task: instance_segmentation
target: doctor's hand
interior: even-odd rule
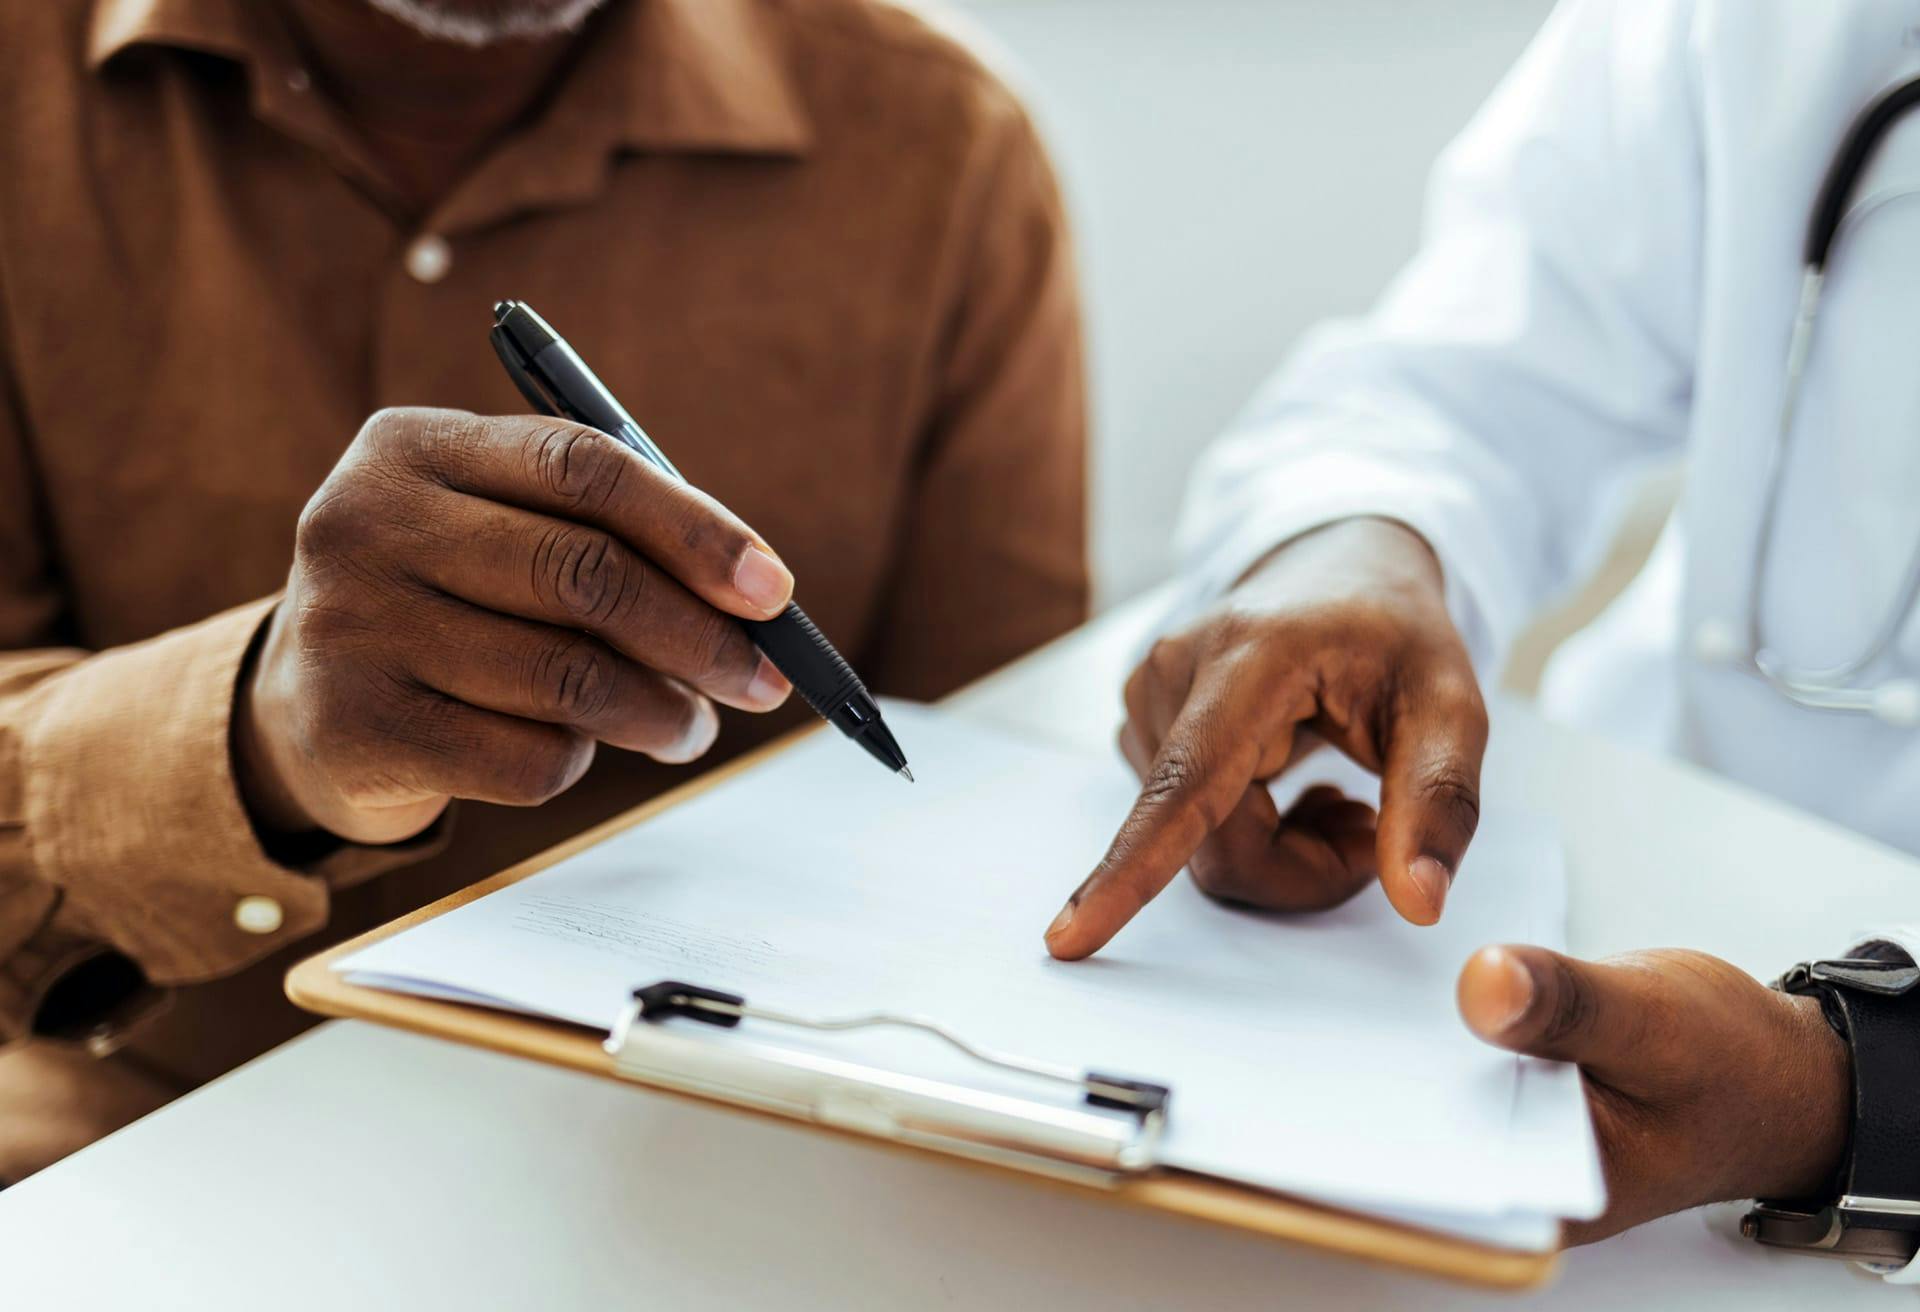
[[[1489,726],[1467,650],[1447,614],[1439,565],[1422,538],[1397,522],[1355,518],[1308,533],[1277,550],[1208,615],[1156,645],[1127,683],[1121,747],[1144,787],[1107,854],[1047,929],[1046,942],[1054,957],[1077,960],[1099,950],[1185,867],[1207,894],[1233,903],[1296,911],[1337,906],[1377,876],[1398,913],[1418,925],[1436,922],[1477,823],[1479,774]],[[1328,788],[1311,789],[1282,816],[1265,784],[1326,743],[1382,776],[1380,811]]]
[[[233,755],[241,789],[256,823],[269,835],[320,831],[367,844],[398,841],[422,831],[455,797],[526,806],[544,801],[579,780],[600,741],[678,763],[701,756],[717,735],[716,702],[756,712],[779,706],[791,689],[735,620],[779,615],[793,588],[789,572],[759,537],[711,498],[664,475],[606,434],[560,420],[406,408],[372,416],[300,516],[290,578],[236,699]]]
[[[1772,991],[1725,961],[1700,953],[1674,950],[1639,952],[1589,964],[1534,947],[1488,947],[1469,959],[1458,981],[1459,1006],[1470,1028],[1490,1043],[1516,1052],[1580,1064],[1607,1180],[1610,1205],[1597,1221],[1568,1226],[1567,1243],[1588,1243],[1663,1215],[1719,1200],[1821,1197],[1832,1187],[1847,1144],[1853,1083],[1848,1048],[1823,1018],[1818,1000]]]

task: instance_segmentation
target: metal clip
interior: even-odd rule
[[[844,1018],[808,1018],[748,1004],[741,996],[673,980],[638,988],[605,1046],[623,1073],[641,1080],[915,1145],[1106,1185],[1154,1166],[1171,1099],[1167,1085],[1054,1065],[979,1047],[930,1019],[876,1012]],[[925,1033],[977,1063],[1076,1091],[1081,1107],[1072,1109],[752,1042],[699,1040],[690,1032],[673,1033],[659,1023],[675,1016],[722,1028],[736,1028],[743,1019],[825,1034],[887,1027]]]

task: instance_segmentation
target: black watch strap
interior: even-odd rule
[[[1910,1262],[1920,1244],[1920,969],[1902,953],[1897,960],[1865,958],[1815,962],[1795,967],[1776,983],[1784,992],[1819,998],[1827,1022],[1847,1041],[1852,1053],[1853,1080],[1852,1127],[1847,1155],[1830,1199],[1757,1202],[1742,1220],[1742,1232],[1761,1243],[1799,1251],[1897,1266]]]
[[[1808,963],[1794,968],[1779,982],[1785,992],[1818,997],[1829,1022],[1851,1047],[1854,1075],[1851,1147],[1839,1189],[1842,1210],[1877,1213],[1875,1224],[1903,1230],[1920,1230],[1920,1155],[1920,988],[1920,968],[1911,963],[1851,959]],[[1899,1203],[1910,1211],[1879,1213],[1879,1203]]]

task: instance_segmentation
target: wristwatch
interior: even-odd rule
[[[1818,997],[1826,1020],[1851,1048],[1854,1089],[1848,1150],[1829,1198],[1756,1202],[1741,1222],[1742,1234],[1760,1244],[1884,1265],[1907,1264],[1920,1246],[1920,986],[1920,967],[1896,948],[1883,958],[1869,956],[1804,963],[1787,972],[1774,986],[1792,995]]]

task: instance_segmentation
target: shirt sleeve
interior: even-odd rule
[[[229,734],[236,681],[254,637],[275,601],[269,597],[139,644],[96,652],[59,644],[69,626],[19,403],[0,355],[0,1047],[36,1034],[111,1043],[114,1029],[145,1013],[158,990],[233,972],[323,925],[331,888],[419,858],[444,841],[443,825],[392,849],[337,846],[309,867],[291,868],[270,859],[253,830],[232,774]],[[58,996],[58,1025],[45,1024]]]
[[[1043,148],[1019,103],[996,86],[961,196],[962,218],[955,224],[954,293],[932,375],[931,403],[885,602],[883,626],[872,652],[877,689],[923,699],[945,693],[1085,620],[1088,606],[1085,451],[1087,411],[1076,279],[1064,206]]]
[[[1908,962],[1920,962],[1920,922],[1902,924],[1890,924],[1856,936],[1856,945],[1848,955],[1857,957],[1864,956],[1897,960],[1903,955]]]
[[[1596,562],[1634,478],[1682,445],[1689,415],[1699,293],[1702,177],[1688,35],[1692,6],[1667,0],[1563,0],[1525,55],[1438,163],[1430,185],[1422,248],[1367,318],[1319,328],[1199,465],[1178,533],[1186,580],[1176,612],[1186,617],[1216,598],[1277,545],[1325,523],[1362,514],[1398,519],[1424,535],[1443,561],[1454,615],[1483,669],[1492,668],[1529,615]]]

